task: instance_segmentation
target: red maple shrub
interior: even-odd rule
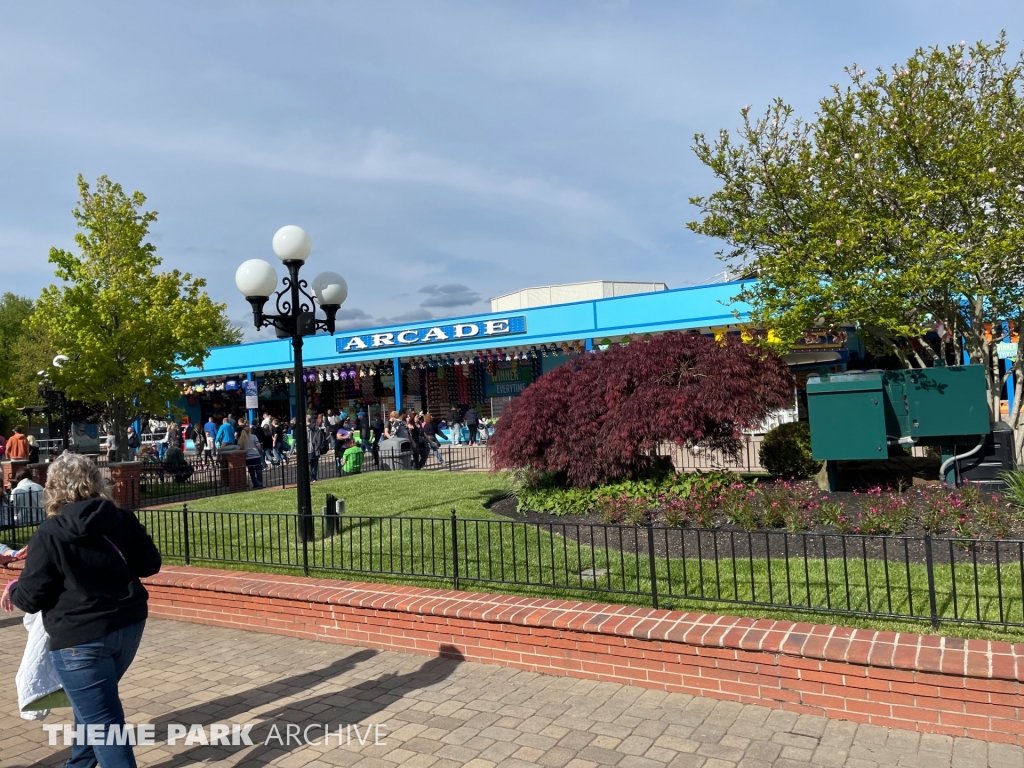
[[[495,468],[524,470],[556,477],[561,483],[578,488],[649,474],[657,466],[656,445],[663,441],[714,448],[735,456],[742,444],[739,430],[760,424],[771,411],[792,405],[794,380],[785,363],[777,356],[731,338],[722,343],[698,334],[671,332],[646,341],[637,341],[596,354],[589,354],[546,373],[509,404],[499,420],[490,443]]]

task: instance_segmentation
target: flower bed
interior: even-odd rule
[[[968,539],[1002,539],[1024,535],[1024,517],[1020,508],[997,495],[990,495],[971,485],[949,490],[934,485],[891,488],[876,487],[847,493],[824,493],[809,481],[746,482],[727,472],[708,475],[673,475],[657,481],[633,481],[588,491],[541,488],[517,493],[520,510],[554,514],[576,514],[607,523],[643,525],[649,522],[671,526],[747,530],[778,529],[876,535],[920,534],[925,532]]]

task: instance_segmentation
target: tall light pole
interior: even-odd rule
[[[306,423],[306,399],[302,357],[303,337],[324,330],[334,334],[336,313],[347,297],[348,289],[345,279],[333,272],[324,272],[314,278],[311,285],[298,276],[311,250],[311,242],[307,233],[298,226],[288,225],[278,230],[273,237],[273,249],[289,272],[282,280],[283,289],[275,293],[278,277],[272,265],[260,259],[250,259],[239,266],[235,278],[236,285],[253,308],[255,328],[274,327],[279,337],[290,337],[293,345],[294,379],[296,391],[296,426],[294,436],[297,458],[297,494],[300,519],[299,534],[301,541],[308,541],[312,536],[312,515]],[[276,314],[265,314],[263,308],[274,293]],[[327,318],[321,321],[316,315],[317,303]]]
[[[61,411],[62,449],[63,454],[69,451],[69,440],[70,426],[68,422],[68,402],[66,393],[62,391],[58,392]],[[52,359],[52,365],[57,369],[62,368],[65,362],[67,362],[71,359],[68,355],[58,354]],[[74,359],[77,360],[79,356],[75,355]]]

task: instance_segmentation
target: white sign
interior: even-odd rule
[[[256,380],[244,381],[245,409],[258,410],[259,406],[258,397],[258,390]]]

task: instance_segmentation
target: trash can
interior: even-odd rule
[[[406,438],[394,437],[379,441],[379,453],[382,470],[411,470],[413,466],[411,441]]]

